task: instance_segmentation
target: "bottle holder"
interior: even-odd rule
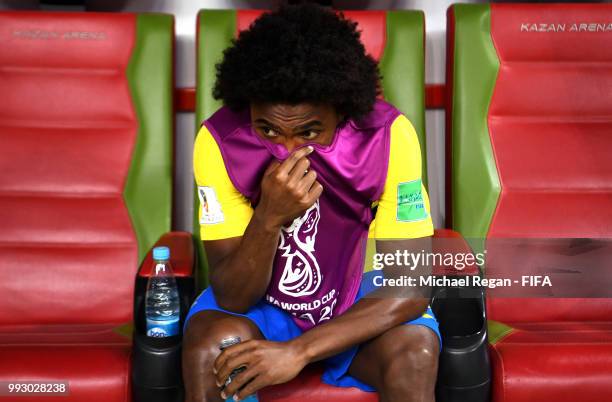
[[[489,400],[491,373],[488,351],[488,337],[484,295],[484,290],[480,288],[455,288],[450,287],[437,289],[432,300],[432,309],[439,323],[443,342],[443,347],[440,354],[438,376],[436,388],[436,400],[440,402],[484,402]]]
[[[194,282],[192,278],[176,278],[180,302],[180,308],[179,335],[163,338],[154,338],[146,336],[145,295],[148,277],[137,277],[135,287],[133,348],[132,353],[132,401],[137,402],[182,402],[184,398],[184,390],[182,380],[182,364],[181,360],[182,340],[182,329],[184,321],[195,295]]]

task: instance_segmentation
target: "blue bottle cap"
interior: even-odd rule
[[[169,260],[170,256],[170,250],[169,248],[164,246],[159,246],[161,247],[155,247],[153,250],[153,259],[156,260]]]

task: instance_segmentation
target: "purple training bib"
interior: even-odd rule
[[[388,103],[378,99],[371,113],[358,120],[348,120],[338,126],[332,143],[328,147],[310,143],[316,150],[308,157],[324,190],[319,200],[300,217],[283,227],[273,266],[272,278],[265,296],[266,301],[292,314],[297,325],[304,331],[345,312],[353,303],[360,285],[363,270],[368,229],[373,217],[371,204],[381,196],[385,182],[388,164],[391,125],[400,112]],[[235,112],[225,106],[204,122],[218,144],[229,176],[235,187],[256,206],[259,198],[260,184],[265,169],[274,160],[283,161],[289,154],[284,147],[261,138],[251,125],[249,111]]]

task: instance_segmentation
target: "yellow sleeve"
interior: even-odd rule
[[[379,239],[393,239],[425,237],[433,235],[433,226],[431,218],[429,199],[425,188],[422,183],[422,165],[420,148],[417,134],[411,123],[404,115],[399,115],[392,124],[390,135],[390,147],[387,177],[382,195],[378,201],[376,216],[370,227],[370,236]]]
[[[214,138],[206,127],[202,126],[195,140],[193,163],[199,201],[198,212],[201,236],[202,240],[215,240],[242,236],[253,214],[253,210],[248,199],[241,194],[234,186],[229,177],[218,145]]]

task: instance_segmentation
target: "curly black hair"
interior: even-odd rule
[[[296,104],[306,102],[331,104],[338,113],[348,118],[357,118],[369,112],[380,92],[380,74],[376,61],[366,53],[355,24],[341,15],[314,4],[288,5],[276,11],[263,14],[249,28],[241,33],[224,52],[223,59],[216,67],[217,73],[213,96],[234,110],[240,110],[255,102]]]

